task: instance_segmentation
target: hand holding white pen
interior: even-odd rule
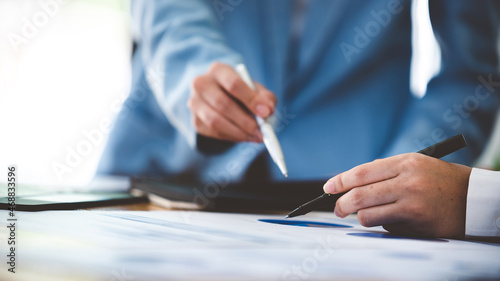
[[[195,78],[191,86],[191,96],[187,104],[191,110],[192,118],[193,122],[198,133],[202,135],[218,139],[239,142],[251,141],[256,142],[262,142],[263,138],[260,127],[254,115],[265,119],[273,114],[277,101],[273,93],[261,85],[256,83],[256,88],[252,88],[246,84],[232,66],[227,65],[220,63],[214,63],[206,73]]]
[[[272,158],[286,177],[287,171],[281,147],[271,125],[264,120],[273,114],[277,101],[273,93],[258,83],[253,83],[244,65],[239,65],[235,68],[221,63],[214,63],[206,73],[195,78],[191,86],[191,96],[188,102],[195,128],[199,134],[218,139],[239,142],[249,141],[258,142],[264,142]]]

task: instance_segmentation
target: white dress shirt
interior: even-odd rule
[[[473,168],[470,176],[467,199],[466,216],[466,236],[500,236],[500,171],[491,171],[475,168]]]

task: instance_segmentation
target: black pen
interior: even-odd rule
[[[466,142],[462,134],[460,134],[443,141],[421,150],[417,152],[428,156],[436,158],[440,158],[459,150],[467,146]],[[336,201],[339,197],[346,193],[334,194],[328,194],[326,193],[300,206],[287,215],[286,218],[290,218],[306,214],[310,212],[318,209],[322,207],[334,205]]]

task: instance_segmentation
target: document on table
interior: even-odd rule
[[[99,211],[50,211],[34,213],[17,212],[17,262],[15,274],[8,272],[4,261],[0,275],[1,280],[39,280],[289,280],[330,280],[334,279],[379,280],[459,280],[475,278],[500,278],[500,245],[484,243],[443,239],[414,239],[390,236],[381,228],[363,228],[354,217],[339,219],[330,213],[315,212],[297,219],[283,220],[283,215],[270,215],[169,211],[143,212]],[[1,231],[2,253],[7,249],[7,231]],[[7,223],[7,212],[3,212],[3,221]]]

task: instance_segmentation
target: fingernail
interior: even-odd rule
[[[269,116],[270,112],[271,112],[269,108],[267,106],[260,104],[261,105],[257,105],[256,109],[257,115],[264,118]]]
[[[323,188],[325,193],[335,193],[335,188],[333,182],[334,181],[328,181],[324,184]]]
[[[339,213],[338,214],[336,207],[334,210],[334,213],[337,217],[341,217]]]

